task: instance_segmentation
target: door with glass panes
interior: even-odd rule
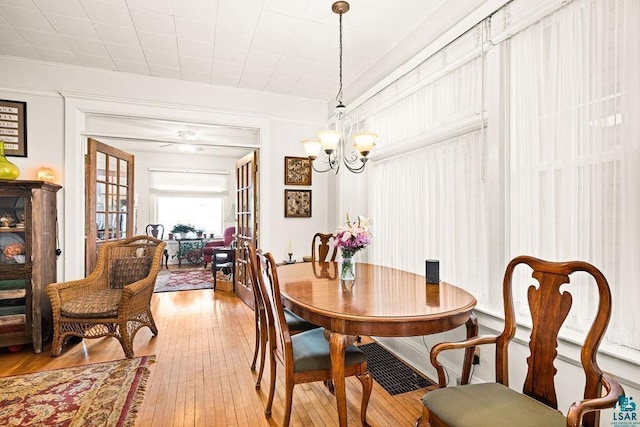
[[[97,259],[97,253],[101,245],[106,242],[133,236],[134,224],[134,155],[89,138],[86,159],[85,191],[86,195],[85,217],[85,275],[90,274],[94,269]]]

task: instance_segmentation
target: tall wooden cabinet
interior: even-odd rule
[[[10,181],[0,180],[0,347],[4,347],[32,343],[35,353],[41,353],[43,344],[43,340],[51,335],[51,308],[45,289],[48,284],[56,282],[57,234],[57,210],[56,193],[62,187],[58,185],[41,181]]]

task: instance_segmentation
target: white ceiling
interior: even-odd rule
[[[331,11],[332,0],[0,0],[0,54],[110,70],[286,94],[329,101],[334,98],[338,89],[338,16]],[[351,10],[343,16],[344,34],[344,76],[345,102],[354,98],[376,83],[482,4],[488,0],[351,0]]]

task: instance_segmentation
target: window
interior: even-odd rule
[[[193,225],[197,230],[202,230],[208,234],[222,235],[224,227],[223,221],[228,197],[228,172],[187,172],[152,170],[150,174],[150,181],[151,199],[155,201],[156,221],[164,225],[166,232],[170,232],[174,225],[180,223]]]

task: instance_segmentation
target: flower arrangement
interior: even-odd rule
[[[367,247],[371,240],[372,235],[369,231],[369,228],[372,223],[370,219],[363,216],[358,216],[357,219],[352,222],[347,214],[346,219],[346,223],[338,228],[336,232],[335,246],[341,250],[343,257],[350,258],[358,251]]]

